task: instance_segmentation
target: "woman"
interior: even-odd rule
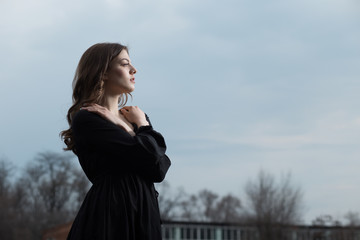
[[[73,106],[69,109],[67,117],[70,128],[61,133],[68,150],[72,150],[78,157],[81,166],[88,178],[93,184],[86,197],[75,219],[67,239],[72,240],[131,240],[135,239],[148,240],[161,240],[160,218],[156,192],[153,182],[162,182],[170,165],[170,160],[165,154],[166,146],[163,138],[160,133],[154,131],[148,118],[140,108],[132,106],[125,106],[129,94],[134,90],[136,68],[132,65],[126,46],[114,43],[101,43],[91,46],[82,56],[77,68],[73,84]]]

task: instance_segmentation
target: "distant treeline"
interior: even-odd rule
[[[20,172],[8,159],[0,159],[0,238],[8,240],[33,239],[40,240],[44,231],[54,226],[72,221],[78,210],[89,188],[90,184],[73,155],[62,153],[45,152],[37,154]],[[185,221],[220,222],[250,224],[257,227],[261,239],[269,240],[282,238],[279,226],[284,226],[302,224],[304,210],[303,195],[301,188],[293,184],[290,174],[280,177],[278,182],[273,175],[261,170],[254,179],[248,181],[244,190],[244,201],[232,194],[221,196],[207,189],[202,190],[195,194],[189,194],[183,189],[172,189],[167,181],[156,185],[159,192],[159,203],[162,220]],[[326,215],[315,218],[312,224],[320,226],[343,225],[340,221]],[[345,225],[356,226],[360,225],[359,213],[350,212],[345,215]],[[20,176],[15,178],[14,175]]]
[[[82,171],[77,167],[77,163],[74,159],[72,155],[49,152],[44,152],[37,155],[22,171],[16,180],[11,177],[18,171],[8,160],[4,159],[0,160],[0,233],[1,239],[11,240],[30,239],[41,239],[44,230],[53,226],[71,221],[74,217],[80,206],[90,186],[89,182]]]

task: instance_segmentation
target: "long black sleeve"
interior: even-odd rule
[[[136,130],[136,136],[132,136],[120,127],[94,113],[89,112],[85,110],[81,110],[73,117],[72,128],[76,149],[79,159],[88,159],[85,161],[90,161],[96,157],[97,161],[103,158],[103,165],[100,163],[87,163],[90,164],[99,164],[100,167],[107,166],[102,170],[107,171],[120,170],[120,172],[132,171],[142,175],[149,180],[153,182],[161,182],[164,178],[167,171],[171,163],[169,159],[166,155],[166,145],[164,139],[161,134],[153,130],[152,126],[143,126]]]

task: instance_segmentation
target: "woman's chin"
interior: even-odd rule
[[[135,87],[131,87],[131,88],[122,89],[121,94],[129,94],[135,90]]]

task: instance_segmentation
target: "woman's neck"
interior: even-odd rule
[[[104,97],[101,104],[103,106],[110,110],[112,113],[116,115],[119,114],[118,105],[119,97],[121,96],[115,95],[111,96],[107,95],[108,96],[104,96]]]

